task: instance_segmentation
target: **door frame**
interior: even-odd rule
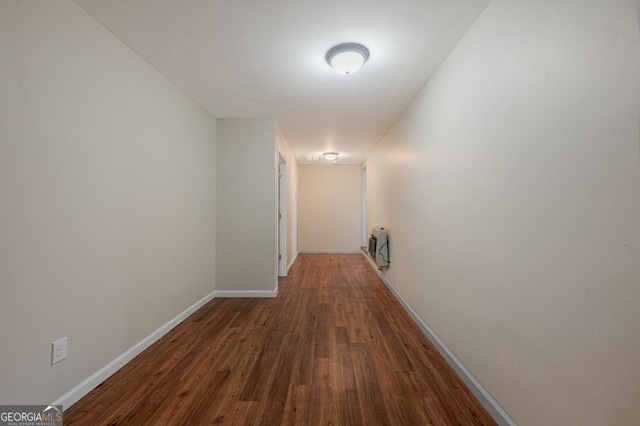
[[[368,245],[368,237],[369,237],[367,229],[367,168],[365,164],[361,171],[361,246],[365,249]]]
[[[286,161],[283,156],[279,152],[278,177],[278,248],[277,252],[278,258],[278,277],[286,277],[287,275],[286,255],[287,251],[287,166]]]

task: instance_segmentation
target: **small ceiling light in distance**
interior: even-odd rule
[[[324,156],[326,160],[331,161],[332,161],[336,160],[339,154],[335,152],[327,152],[322,155]]]

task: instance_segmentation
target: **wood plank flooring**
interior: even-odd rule
[[[301,254],[288,277],[280,280],[278,297],[273,299],[214,299],[63,413],[66,425],[203,425],[208,424],[273,425],[491,425],[495,423],[417,327],[361,255],[323,255]]]

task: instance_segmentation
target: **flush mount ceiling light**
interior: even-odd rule
[[[336,160],[339,154],[335,152],[327,152],[322,155],[324,156],[326,160],[331,161],[332,161]]]
[[[345,74],[352,74],[359,70],[362,65],[366,62],[369,56],[369,51],[365,46],[355,43],[344,43],[331,48],[327,53],[326,60],[338,73]]]

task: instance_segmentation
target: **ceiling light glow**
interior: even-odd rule
[[[324,156],[326,160],[331,161],[332,161],[336,160],[339,154],[335,152],[327,152],[322,155]]]
[[[326,60],[338,73],[347,75],[352,74],[359,70],[362,65],[366,62],[369,56],[369,51],[365,46],[355,43],[345,43],[332,47],[327,53]]]

